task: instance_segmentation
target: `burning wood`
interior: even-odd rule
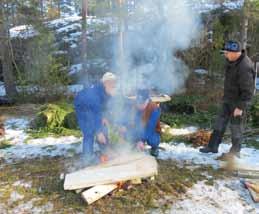
[[[119,156],[119,158],[102,163],[99,165],[86,168],[66,175],[64,185],[64,190],[75,190],[89,188],[88,190],[82,192],[82,196],[87,203],[87,204],[91,204],[110,193],[116,189],[120,189],[127,190],[131,188],[135,184],[140,184],[142,178],[148,178],[158,174],[157,163],[155,158],[142,154],[137,154],[135,155],[129,155],[124,158]]]

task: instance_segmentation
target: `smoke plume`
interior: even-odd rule
[[[121,27],[123,34],[120,38],[116,46],[115,63],[117,65],[116,70],[121,79],[121,86],[125,94],[140,88],[144,88],[155,89],[161,92],[172,94],[183,87],[187,74],[187,68],[182,61],[175,56],[177,51],[185,50],[192,45],[192,41],[199,37],[200,27],[200,23],[199,14],[192,10],[188,0],[142,0],[135,4],[135,9],[130,12],[126,18],[120,17],[128,26],[122,25]]]

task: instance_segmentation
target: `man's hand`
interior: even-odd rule
[[[144,151],[145,146],[144,143],[145,142],[139,141],[137,144],[137,149],[141,151]]]
[[[240,108],[235,108],[234,113],[234,117],[242,116],[243,114],[243,110],[239,109]]]
[[[101,132],[97,135],[97,139],[98,143],[102,144],[106,144],[106,139],[105,135]]]

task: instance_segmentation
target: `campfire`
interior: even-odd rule
[[[69,174],[65,175],[64,188],[66,190],[73,190],[77,192],[75,193],[80,193],[85,201],[89,205],[100,199],[110,193],[118,189],[128,190],[134,185],[141,184],[142,179],[146,179],[150,178],[153,179],[158,172],[157,162],[155,158],[141,153],[137,153],[135,154],[122,154],[117,156],[118,158],[113,159],[95,166],[90,166]]]

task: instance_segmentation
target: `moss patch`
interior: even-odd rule
[[[31,125],[31,129],[27,131],[30,136],[30,138],[42,138],[50,136],[58,137],[63,136],[68,136],[73,135],[78,137],[82,136],[78,128],[76,117],[73,106],[70,102],[61,101],[61,102],[44,105],[39,111],[36,115],[35,119],[32,121]]]

